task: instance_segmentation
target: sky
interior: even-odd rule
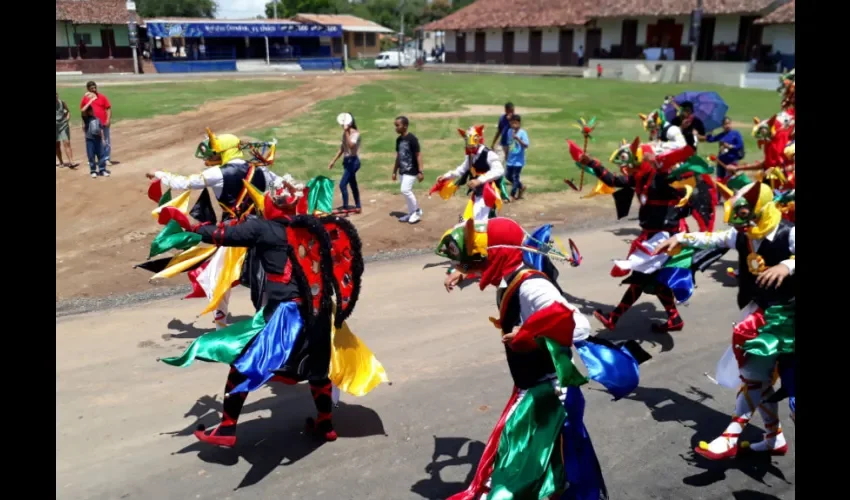
[[[218,7],[217,18],[253,18],[259,15],[264,14],[265,6],[268,0],[218,0]]]

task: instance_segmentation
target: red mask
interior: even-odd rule
[[[484,290],[488,285],[498,286],[503,278],[518,268],[523,262],[523,255],[521,247],[525,239],[525,233],[518,223],[510,219],[498,217],[489,220],[487,226],[487,249],[486,267],[483,272],[479,283],[480,289]],[[509,247],[500,247],[504,245]]]

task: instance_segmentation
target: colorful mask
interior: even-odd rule
[[[465,150],[467,155],[473,155],[477,153],[480,145],[484,143],[484,139],[483,135],[484,125],[475,125],[467,130],[457,129],[459,133],[465,140]]]
[[[196,152],[196,157],[205,159],[206,166],[222,165],[226,164],[235,159],[243,158],[240,139],[236,136],[231,134],[224,134],[217,136],[207,127],[208,140],[200,143]]]
[[[471,218],[462,223],[458,224],[444,233],[435,252],[438,255],[460,264],[474,264],[484,262],[487,256],[487,222],[476,222]]]
[[[733,226],[739,231],[746,232],[748,237],[758,239],[763,238],[773,230],[781,219],[781,213],[774,203],[774,191],[767,185],[760,182],[755,182],[741,188],[726,204],[726,222]]]
[[[609,161],[623,168],[637,168],[641,166],[643,162],[644,149],[640,142],[639,138],[636,137],[630,145],[624,138],[620,147],[612,153]]]
[[[664,112],[660,109],[656,109],[647,115],[643,114],[638,115],[642,122],[645,130],[651,133],[656,132],[662,128],[667,122]]]

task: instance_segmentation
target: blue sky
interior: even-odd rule
[[[217,18],[253,18],[260,14],[264,14],[265,5],[268,0],[218,0],[218,9]]]

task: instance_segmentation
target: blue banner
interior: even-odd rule
[[[184,37],[188,38],[213,37],[341,37],[343,28],[339,25],[300,24],[233,23],[169,23],[147,22],[146,26],[149,37]]]

